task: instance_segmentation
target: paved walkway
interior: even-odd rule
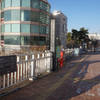
[[[35,81],[30,84],[24,88],[21,89],[4,97],[0,98],[0,100],[100,100],[100,54],[89,54],[91,55],[87,55],[76,58],[72,58],[74,59],[67,63],[66,62],[66,66],[57,72],[51,74],[41,79]]]

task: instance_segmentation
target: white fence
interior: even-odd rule
[[[49,72],[51,71],[52,67],[52,53],[48,52],[44,52],[46,53],[33,54],[29,55],[18,55],[17,58],[17,71],[15,72],[9,73],[2,76],[0,76],[0,91],[1,91],[11,86],[16,85],[16,84],[24,81],[24,80],[33,79],[34,77],[38,77],[38,75],[40,75],[46,72],[50,73]]]
[[[65,49],[64,53],[65,51],[65,56],[67,56],[71,55],[71,57],[74,53],[74,49]]]
[[[65,58],[67,56],[78,56],[80,54],[80,50],[82,49],[78,48],[75,48],[73,49],[66,49],[64,50],[65,54]]]

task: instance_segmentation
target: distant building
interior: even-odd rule
[[[90,40],[95,41],[96,39],[97,43],[97,46],[100,47],[100,34],[92,33],[90,34],[88,34]]]
[[[88,35],[91,40],[99,40],[100,42],[100,34],[96,34],[95,33],[91,34],[88,34]]]
[[[61,48],[66,48],[66,40],[67,36],[66,38],[67,32],[67,17],[60,11],[54,11],[51,16],[52,16],[53,19],[55,19],[55,29],[56,37],[56,41],[58,39],[59,44],[60,42]]]
[[[0,0],[0,30],[1,28],[0,33],[1,41],[3,41],[5,47],[16,48],[14,49],[27,48],[33,48],[31,49],[38,48],[42,48],[42,47],[46,49],[49,45],[49,29],[50,31],[49,27],[50,9],[50,5],[47,0]]]

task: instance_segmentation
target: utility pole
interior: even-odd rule
[[[52,71],[55,71],[56,69],[56,40],[55,27],[55,19],[51,19],[51,27],[50,40],[50,50],[53,54],[53,67]]]

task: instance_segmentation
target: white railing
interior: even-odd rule
[[[72,49],[65,49],[64,53],[65,51],[65,57],[68,56],[78,56],[80,53],[80,48],[76,48]]]
[[[52,67],[52,53],[48,52],[44,52],[46,53],[33,54],[27,55],[29,54],[25,55],[17,55],[17,71],[15,72],[10,73],[0,76],[0,91],[1,91],[11,86],[15,85],[24,81],[24,80],[33,79],[35,78],[33,77],[38,77],[38,75],[40,75],[46,72],[47,73],[49,73],[51,71]]]
[[[71,55],[75,54],[74,53],[74,49],[65,49],[65,51],[64,51],[66,56]]]

